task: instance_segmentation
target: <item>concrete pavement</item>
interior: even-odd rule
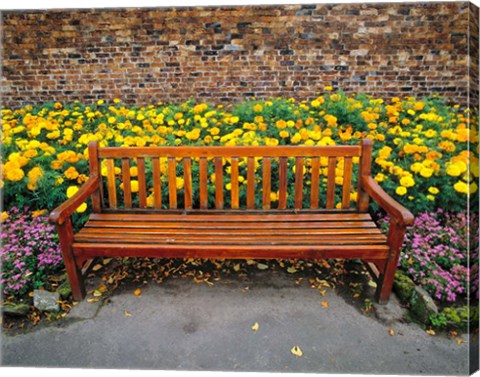
[[[306,281],[297,285],[293,276],[281,271],[257,271],[246,280],[233,276],[214,282],[213,286],[195,283],[190,279],[169,280],[159,285],[152,283],[142,287],[142,296],[133,295],[136,286],[132,284],[114,293],[110,299],[102,304],[82,301],[66,318],[51,325],[16,335],[2,334],[2,365],[48,367],[228,371],[341,373],[356,374],[415,374],[464,375],[468,373],[468,337],[464,335],[462,345],[444,335],[431,336],[415,324],[399,321],[386,325],[350,304],[334,289],[328,289],[323,298],[316,289],[310,289]],[[300,357],[291,354],[291,348],[297,345],[304,354]],[[251,329],[258,322],[258,330]]]

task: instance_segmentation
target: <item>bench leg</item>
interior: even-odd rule
[[[70,219],[69,219],[64,223],[57,226],[58,234],[64,262],[72,292],[74,299],[79,301],[83,299],[86,294],[81,271],[78,267],[71,247],[73,240],[73,232]]]
[[[375,293],[375,299],[379,304],[384,305],[388,303],[392,291],[394,279],[399,256],[400,253],[391,251],[391,256],[386,260],[385,267],[383,271],[379,277],[377,289]]]

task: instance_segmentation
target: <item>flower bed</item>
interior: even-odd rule
[[[357,144],[361,138],[368,137],[375,141],[373,172],[375,178],[389,194],[414,212],[432,211],[439,207],[460,211],[466,207],[467,196],[477,192],[478,157],[468,150],[468,141],[479,142],[476,127],[471,127],[469,113],[456,106],[448,106],[437,98],[418,100],[413,98],[384,100],[361,95],[352,96],[327,92],[314,100],[298,102],[292,99],[273,99],[269,101],[247,101],[235,106],[216,106],[188,102],[178,105],[159,104],[142,107],[126,107],[116,99],[112,105],[100,100],[96,105],[50,103],[43,106],[26,106],[18,110],[2,109],[3,181],[5,200],[18,206],[28,205],[36,209],[51,209],[65,199],[68,187],[82,184],[87,179],[88,169],[86,145],[92,140],[98,140],[102,146],[192,145],[278,145],[299,144],[312,145]],[[337,167],[337,182],[341,184],[342,166]]]
[[[45,276],[62,267],[55,236],[43,217],[34,217],[14,209],[28,205],[32,210],[50,210],[75,193],[88,176],[88,141],[97,140],[103,146],[210,145],[317,145],[356,144],[364,137],[374,139],[373,176],[389,194],[417,215],[415,225],[407,234],[400,265],[417,283],[429,291],[434,298],[444,303],[462,302],[466,297],[467,279],[478,279],[478,264],[473,256],[468,260],[468,250],[478,252],[478,245],[466,245],[472,235],[466,234],[468,217],[465,211],[468,199],[472,208],[478,208],[478,152],[469,150],[469,143],[478,143],[477,117],[456,105],[449,105],[435,96],[421,100],[410,97],[385,100],[359,94],[350,96],[326,88],[326,92],[311,100],[298,101],[293,99],[249,100],[233,106],[218,106],[190,101],[177,105],[159,103],[143,107],[126,106],[116,99],[111,104],[102,100],[90,106],[77,102],[67,104],[53,103],[2,110],[2,179],[0,183],[7,206],[2,231],[3,294],[18,297],[45,282]],[[90,209],[84,204],[77,212],[75,222],[85,219]],[[342,184],[343,166],[339,163],[336,170],[336,183]],[[132,192],[136,191],[135,181],[136,167],[132,165]],[[478,299],[478,283],[472,285],[472,295]],[[162,173],[166,172],[166,161],[162,162]],[[322,168],[326,170],[327,161],[321,160]],[[228,173],[224,188],[229,189]],[[277,201],[273,190],[271,203]],[[177,183],[180,189],[183,184],[180,178]],[[351,197],[355,201],[357,195],[354,191]],[[310,171],[306,160],[306,175]],[[354,169],[359,161],[354,159]]]
[[[34,289],[42,287],[45,283],[48,275],[60,271],[63,267],[63,262],[57,236],[54,227],[48,223],[43,211],[35,211],[23,210],[13,207],[7,212],[2,212],[2,226],[1,233],[2,247],[0,253],[2,268],[0,274],[0,281],[3,296],[18,299]]]

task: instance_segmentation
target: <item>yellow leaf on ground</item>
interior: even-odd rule
[[[457,345],[461,346],[460,345],[464,342],[460,339],[456,339]]]
[[[238,272],[240,269],[240,264],[235,264],[233,268],[234,270],[234,271]]]
[[[259,328],[259,324],[260,323],[256,322],[251,326],[251,328],[255,333]]]
[[[104,267],[100,264],[97,264],[93,266],[92,269],[94,272],[95,272],[101,269],[102,268]]]
[[[139,288],[137,288],[133,293],[135,294],[133,295],[140,296],[141,296],[142,292],[143,291]]]
[[[106,264],[110,263],[113,258],[106,258],[104,259],[103,260],[103,265],[108,265]]]
[[[436,334],[434,330],[430,329],[425,331],[427,332],[426,333],[433,336]]]
[[[295,346],[291,349],[291,353],[296,356],[299,357],[303,356],[303,353],[299,346]]]
[[[258,263],[257,266],[258,269],[263,270],[268,269],[269,266],[265,264],[261,263]]]
[[[96,290],[93,292],[93,296],[95,297],[99,297],[102,296],[102,292],[98,291],[100,290]]]
[[[89,298],[88,297],[87,302],[91,303],[95,303],[99,301],[97,298]]]
[[[322,300],[321,305],[323,308],[327,308],[329,307],[329,303],[327,301],[323,301]]]
[[[293,267],[289,267],[288,269],[287,267],[287,272],[290,273],[296,273],[297,271],[298,270]]]
[[[132,314],[125,310],[124,312],[124,316],[127,317],[131,317],[132,315]]]
[[[395,334],[395,333],[394,329],[390,329],[389,331],[389,335],[392,336],[396,335]]]

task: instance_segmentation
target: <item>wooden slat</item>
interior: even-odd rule
[[[115,157],[119,158],[126,157],[132,158],[137,157],[209,157],[249,157],[247,156],[262,157],[266,156],[275,157],[279,157],[283,156],[292,157],[335,156],[335,157],[352,156],[360,156],[361,149],[360,146],[351,145],[353,146],[280,146],[276,147],[268,146],[212,146],[208,147],[204,146],[176,146],[154,147],[132,147],[128,148],[120,147],[99,148],[99,158],[110,158]]]
[[[304,158],[300,157],[296,157],[295,162],[295,194],[294,209],[298,209],[302,208],[303,196],[303,176]]]
[[[255,208],[255,162],[254,157],[249,156],[247,162],[247,208],[251,209]]]
[[[114,167],[114,160],[112,159],[108,159],[104,162],[106,163],[107,171],[107,185],[108,193],[109,207],[112,208],[117,208],[117,200],[116,185],[116,181]]]
[[[93,141],[88,144],[89,164],[90,172],[91,176],[97,176],[101,177],[100,165],[99,161],[98,152],[98,141]],[[92,208],[93,212],[97,213],[101,211],[101,209],[104,205],[103,200],[103,184],[100,184],[98,190],[93,193],[91,197],[92,199]]]
[[[334,157],[329,157],[328,163],[327,192],[326,204],[326,208],[333,208],[334,206],[335,184],[335,178],[336,158]]]
[[[127,208],[132,208],[132,194],[131,190],[130,167],[130,160],[127,158],[122,158],[122,181],[123,185],[124,201],[124,207]]]
[[[349,228],[356,229],[368,227],[368,224],[364,225],[356,223],[354,224],[346,224],[343,222],[331,223],[301,222],[265,222],[261,223],[252,221],[252,222],[237,223],[233,222],[213,222],[203,221],[186,223],[181,221],[173,222],[157,222],[135,221],[128,223],[115,221],[111,222],[105,222],[88,223],[85,227],[124,228],[128,227],[135,228],[163,228],[180,229],[184,228],[187,224],[190,229],[207,229],[215,226],[218,229],[254,229],[261,224],[262,228],[269,229],[291,229],[295,228],[308,229],[340,229]],[[371,229],[375,229],[374,224]]]
[[[123,228],[119,227],[85,227],[77,235],[93,237],[99,234],[117,234],[118,238],[125,234],[139,234],[146,238],[150,235],[187,236],[195,234],[199,236],[214,237],[221,236],[233,238],[234,237],[274,237],[285,236],[285,230],[273,227],[261,229],[240,228],[242,229],[220,228],[216,229],[206,228],[196,228],[188,229],[171,227],[173,228],[152,227],[148,228],[144,227],[127,227]],[[357,237],[381,239],[386,242],[386,236],[374,228],[318,228],[306,229],[290,228],[287,237],[299,238],[306,237],[322,238],[335,237]],[[320,238],[316,240],[320,243]]]
[[[139,207],[142,208],[146,208],[146,175],[145,162],[144,158],[139,157],[141,158],[137,158],[138,181],[139,189],[138,194],[139,192]]]
[[[203,209],[207,209],[208,207],[208,186],[207,188],[208,183],[207,178],[208,180],[207,173],[207,160],[205,157],[201,157],[199,161],[199,178],[200,200],[200,208]]]
[[[351,180],[352,182],[352,158],[350,157],[345,157],[344,160],[344,171],[343,180],[342,203],[342,209],[348,209],[350,206]]]
[[[169,199],[169,206],[172,210],[173,209],[177,208],[177,198],[176,175],[176,162],[175,158],[169,156],[168,161],[168,177]]]
[[[218,209],[223,209],[224,205],[223,184],[223,167],[222,158],[220,157],[216,157],[215,160],[215,208]]]
[[[184,174],[184,208],[187,209],[192,209],[192,185],[191,164],[191,159],[187,157],[183,160]]]
[[[280,157],[279,166],[279,199],[278,208],[281,209],[286,209],[287,199],[287,170],[288,166],[286,157]]]
[[[314,157],[311,161],[311,177],[310,200],[310,208],[313,209],[317,209],[319,206],[319,172],[320,166],[319,161],[320,163],[319,157]]]
[[[73,254],[85,257],[91,257],[104,256],[108,257],[121,256],[144,257],[156,257],[160,256],[170,258],[206,258],[229,259],[271,259],[284,258],[288,259],[301,258],[314,259],[337,258],[349,258],[353,255],[358,258],[367,258],[372,260],[385,259],[388,252],[388,245],[367,245],[362,247],[358,245],[340,245],[333,247],[329,245],[309,245],[294,247],[287,245],[270,246],[266,245],[261,247],[246,245],[198,245],[194,248],[190,245],[158,244],[153,245],[143,244],[121,244],[97,243],[93,244],[85,243],[73,243]]]
[[[231,208],[236,209],[240,208],[239,207],[239,194],[238,173],[238,158],[236,157],[232,157],[231,160]]]
[[[262,183],[262,203],[263,209],[271,209],[271,200],[270,196],[271,192],[271,157],[264,157],[263,160]]]
[[[162,207],[161,183],[161,179],[160,162],[159,158],[153,158],[152,161],[153,186],[154,200],[154,208],[158,209]]]
[[[357,190],[358,194],[357,199],[357,207],[358,211],[364,213],[368,211],[369,203],[369,196],[363,188],[363,177],[371,175],[372,147],[373,143],[371,139],[366,138],[361,141],[361,147],[362,147],[358,173],[358,183]]]
[[[228,211],[217,215],[211,213],[196,211],[187,215],[183,214],[150,213],[146,214],[119,213],[109,214],[103,213],[90,215],[90,220],[95,221],[118,221],[122,222],[127,221],[135,221],[139,219],[143,221],[152,221],[156,222],[165,221],[176,221],[187,222],[191,221],[208,222],[288,222],[304,221],[325,222],[339,221],[340,222],[370,222],[375,226],[369,213],[348,213],[337,211],[333,213],[299,213],[289,210],[285,213],[279,213],[275,210],[270,211],[266,214],[263,210],[255,211],[240,210],[233,213]]]

